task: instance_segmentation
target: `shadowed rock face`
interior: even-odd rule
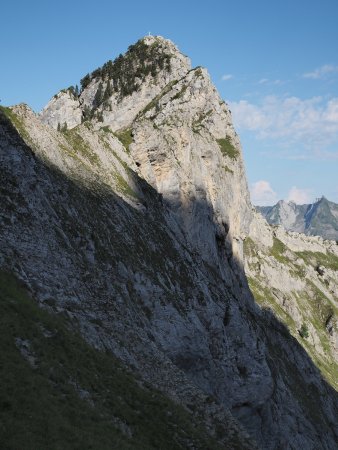
[[[272,313],[257,306],[248,288],[243,267],[243,241],[256,224],[249,199],[239,141],[232,125],[230,112],[217,93],[204,69],[190,70],[186,59],[170,42],[160,38],[147,38],[143,43],[171,56],[170,63],[144,76],[140,72],[134,91],[123,97],[118,90],[104,103],[95,106],[91,120],[60,133],[53,118],[56,106],[50,103],[43,113],[42,120],[22,105],[1,113],[0,147],[1,153],[1,267],[17,274],[43,306],[55,312],[68,314],[73,324],[94,347],[110,351],[152,385],[194,411],[225,448],[235,448],[233,438],[237,438],[238,448],[255,448],[246,433],[264,449],[286,448],[333,449],[337,438],[337,394],[324,380],[304,350]],[[95,99],[94,87],[107,81],[102,71],[91,78],[78,99],[81,108]],[[112,72],[117,85],[123,81]],[[68,111],[61,123],[69,123]]]

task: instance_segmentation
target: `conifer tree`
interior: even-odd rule
[[[93,107],[96,108],[102,103],[103,97],[103,87],[102,82],[100,82],[96,93],[94,99],[93,103]]]

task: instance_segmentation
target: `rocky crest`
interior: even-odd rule
[[[326,382],[303,348],[271,311],[256,304],[247,285],[244,269],[243,246],[256,239],[265,251],[274,241],[267,223],[257,217],[250,204],[239,140],[233,128],[229,109],[216,92],[205,69],[190,69],[188,61],[171,42],[159,37],[146,37],[112,63],[108,63],[83,80],[81,93],[78,97],[71,92],[59,93],[38,117],[25,105],[1,109],[0,133],[1,165],[1,269],[16,274],[44,309],[65,316],[93,347],[113,354],[143,380],[184,406],[191,415],[199,420],[221,448],[248,448],[333,449],[337,438],[337,393]],[[252,261],[248,260],[248,271],[252,274]]]
[[[259,212],[263,215],[270,224],[275,225],[282,225],[286,230],[304,233],[307,235],[317,235],[327,239],[338,240],[338,205],[333,202],[328,201],[324,196],[312,204],[297,205],[293,202],[286,202],[282,200],[273,206],[256,207]]]
[[[55,128],[66,125],[70,129],[89,118],[99,126],[111,125],[113,131],[129,126],[141,110],[172,81],[181,79],[191,68],[189,59],[180,53],[177,48],[172,42],[161,37],[148,36],[129,47],[125,56],[121,55],[113,61],[109,61],[102,67],[89,74],[81,80],[82,89],[79,95],[75,94],[74,87],[62,91],[51,99],[41,113],[41,120]]]

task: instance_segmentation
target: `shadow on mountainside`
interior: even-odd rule
[[[242,264],[233,256],[226,239],[227,228],[222,236],[215,228],[214,244],[218,257],[214,264],[202,260],[192,243],[184,240],[184,227],[179,219],[179,214],[187,214],[183,209],[179,211],[134,172],[133,177],[140,189],[142,209],[134,208],[106,186],[98,184],[90,188],[79,181],[73,180],[56,168],[39,159],[26,144],[12,125],[0,111],[1,181],[1,241],[0,266],[8,271],[16,273],[42,305],[51,311],[67,316],[93,347],[107,350],[138,371],[144,379],[173,397],[178,398],[193,412],[194,408],[194,393],[188,385],[183,385],[180,371],[212,400],[229,409],[263,448],[333,448],[337,439],[338,394],[324,379],[303,348],[271,311],[262,310],[256,305],[248,287]],[[210,204],[195,205],[197,210],[213,212]],[[231,266],[231,270],[219,270],[222,263]]]

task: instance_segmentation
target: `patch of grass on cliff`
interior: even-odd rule
[[[328,298],[309,280],[307,280],[307,288],[302,292],[300,300],[298,303],[304,313],[303,317],[306,317],[307,322],[310,322],[316,330],[317,335],[320,341],[321,346],[325,353],[325,355],[320,354],[309,342],[305,341],[302,344],[306,349],[317,366],[320,370],[324,377],[333,387],[338,388],[338,365],[332,356],[329,335],[325,325],[327,320],[332,314],[337,316],[337,309],[333,306]]]
[[[109,126],[104,126],[100,128],[100,131],[102,131],[106,133],[110,133],[114,134],[113,133]]]
[[[20,135],[28,145],[32,145],[32,141],[25,127],[22,119],[15,113],[13,111],[11,108],[7,107],[0,106],[0,110],[10,121],[15,127]]]
[[[252,257],[257,255],[257,248],[255,243],[251,237],[247,236],[244,241],[243,246],[244,254],[247,256]]]
[[[234,173],[234,171],[227,166],[225,165],[221,167],[223,168],[223,170],[227,173],[235,174]]]
[[[129,155],[130,153],[130,152],[129,148],[133,141],[132,133],[132,129],[131,128],[127,128],[127,129],[119,131],[115,133],[116,136],[120,141],[126,150]]]
[[[217,142],[223,155],[228,157],[231,159],[237,159],[239,155],[239,152],[235,147],[231,141],[230,137],[228,135],[225,139],[221,138],[222,139],[217,139]]]
[[[270,250],[270,254],[278,261],[282,263],[287,265],[290,264],[290,260],[283,254],[286,252],[287,248],[283,242],[278,239],[279,238],[274,237],[273,240],[273,245],[271,249]]]
[[[320,265],[333,270],[338,271],[338,257],[330,252],[326,253],[306,251],[301,252],[296,252],[297,256],[303,259],[306,264],[310,265],[315,268]]]
[[[204,430],[202,425],[195,420],[186,410],[155,390],[143,387],[111,354],[93,349],[71,327],[64,317],[57,316],[39,308],[22,284],[12,275],[0,272],[0,424],[0,436],[1,448],[8,450],[24,449],[29,450],[117,449],[121,450],[182,449],[193,447],[198,449],[215,448],[221,448]],[[33,365],[28,361],[27,352],[33,361]]]
[[[177,92],[171,100],[174,100],[182,98],[186,91],[188,87],[187,85],[184,85],[181,90]]]
[[[92,164],[97,165],[99,164],[99,158],[97,154],[93,151],[88,143],[80,136],[74,128],[70,130],[64,130],[63,134],[71,147],[72,147],[74,153],[90,161]]]
[[[120,173],[116,172],[115,171],[114,177],[116,182],[117,188],[121,193],[130,197],[134,197],[132,198],[138,199],[138,195],[136,193],[130,186]]]
[[[274,296],[267,287],[263,286],[259,281],[259,280],[248,276],[248,283],[251,291],[257,303],[264,308],[269,308],[274,311],[274,312],[281,321],[288,326],[290,330],[295,330],[295,325],[293,320],[291,317],[279,304]]]
[[[194,72],[194,74],[197,78],[202,77],[203,77],[202,68],[201,66],[197,66],[197,67],[190,70],[189,72]]]

